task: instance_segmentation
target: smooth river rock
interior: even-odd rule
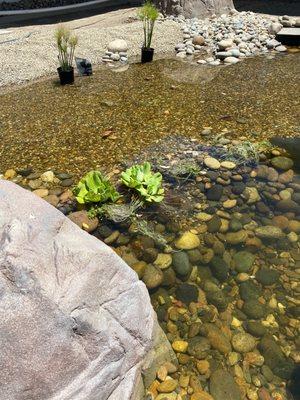
[[[146,287],[132,270],[105,244],[82,230],[52,206],[38,197],[11,182],[0,180],[0,256],[1,328],[0,339],[1,349],[0,366],[1,376],[0,387],[1,399],[10,400],[32,399],[37,400],[117,400],[142,399],[142,389],[141,371],[145,368],[152,373],[153,359],[158,355],[162,360],[171,349],[158,325]]]

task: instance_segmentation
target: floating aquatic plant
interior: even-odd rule
[[[90,171],[81,179],[77,185],[73,190],[73,192],[79,204],[96,203],[104,203],[108,201],[114,202],[118,200],[121,196],[117,191],[112,183],[99,171]]]
[[[159,203],[164,199],[164,190],[162,187],[162,177],[161,173],[157,172],[156,173],[152,172],[150,162],[146,162],[141,165],[135,165],[129,168],[121,174],[121,180],[123,184],[137,192],[137,193],[143,201]]]

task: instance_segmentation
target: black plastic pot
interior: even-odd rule
[[[143,63],[152,62],[154,53],[154,49],[152,48],[147,48],[143,47],[142,49],[141,56],[141,62]]]
[[[74,69],[72,66],[71,69],[66,71],[67,70],[62,70],[62,68],[60,67],[58,68],[57,69],[60,80],[61,85],[71,84],[74,83]]]

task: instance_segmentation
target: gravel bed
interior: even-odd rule
[[[56,72],[57,64],[57,52],[54,39],[56,25],[46,25],[7,29],[2,35],[0,29],[0,59],[4,61],[0,63],[0,87],[16,84],[21,84]],[[100,16],[87,18],[71,22],[67,25],[74,29],[79,38],[79,42],[75,56],[91,59],[92,64],[100,64],[103,56],[110,42],[115,39],[125,39],[129,44],[128,56],[132,58],[139,55],[143,37],[141,22],[136,19],[136,8],[125,10],[120,10]],[[165,55],[172,52],[176,44],[181,38],[181,30],[179,24],[171,20],[157,21],[153,42],[157,54]]]

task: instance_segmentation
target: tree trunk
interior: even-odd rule
[[[188,18],[196,17],[200,18],[204,18],[213,14],[219,15],[223,13],[227,13],[234,8],[233,0],[155,0],[156,4],[164,15],[182,15]]]

